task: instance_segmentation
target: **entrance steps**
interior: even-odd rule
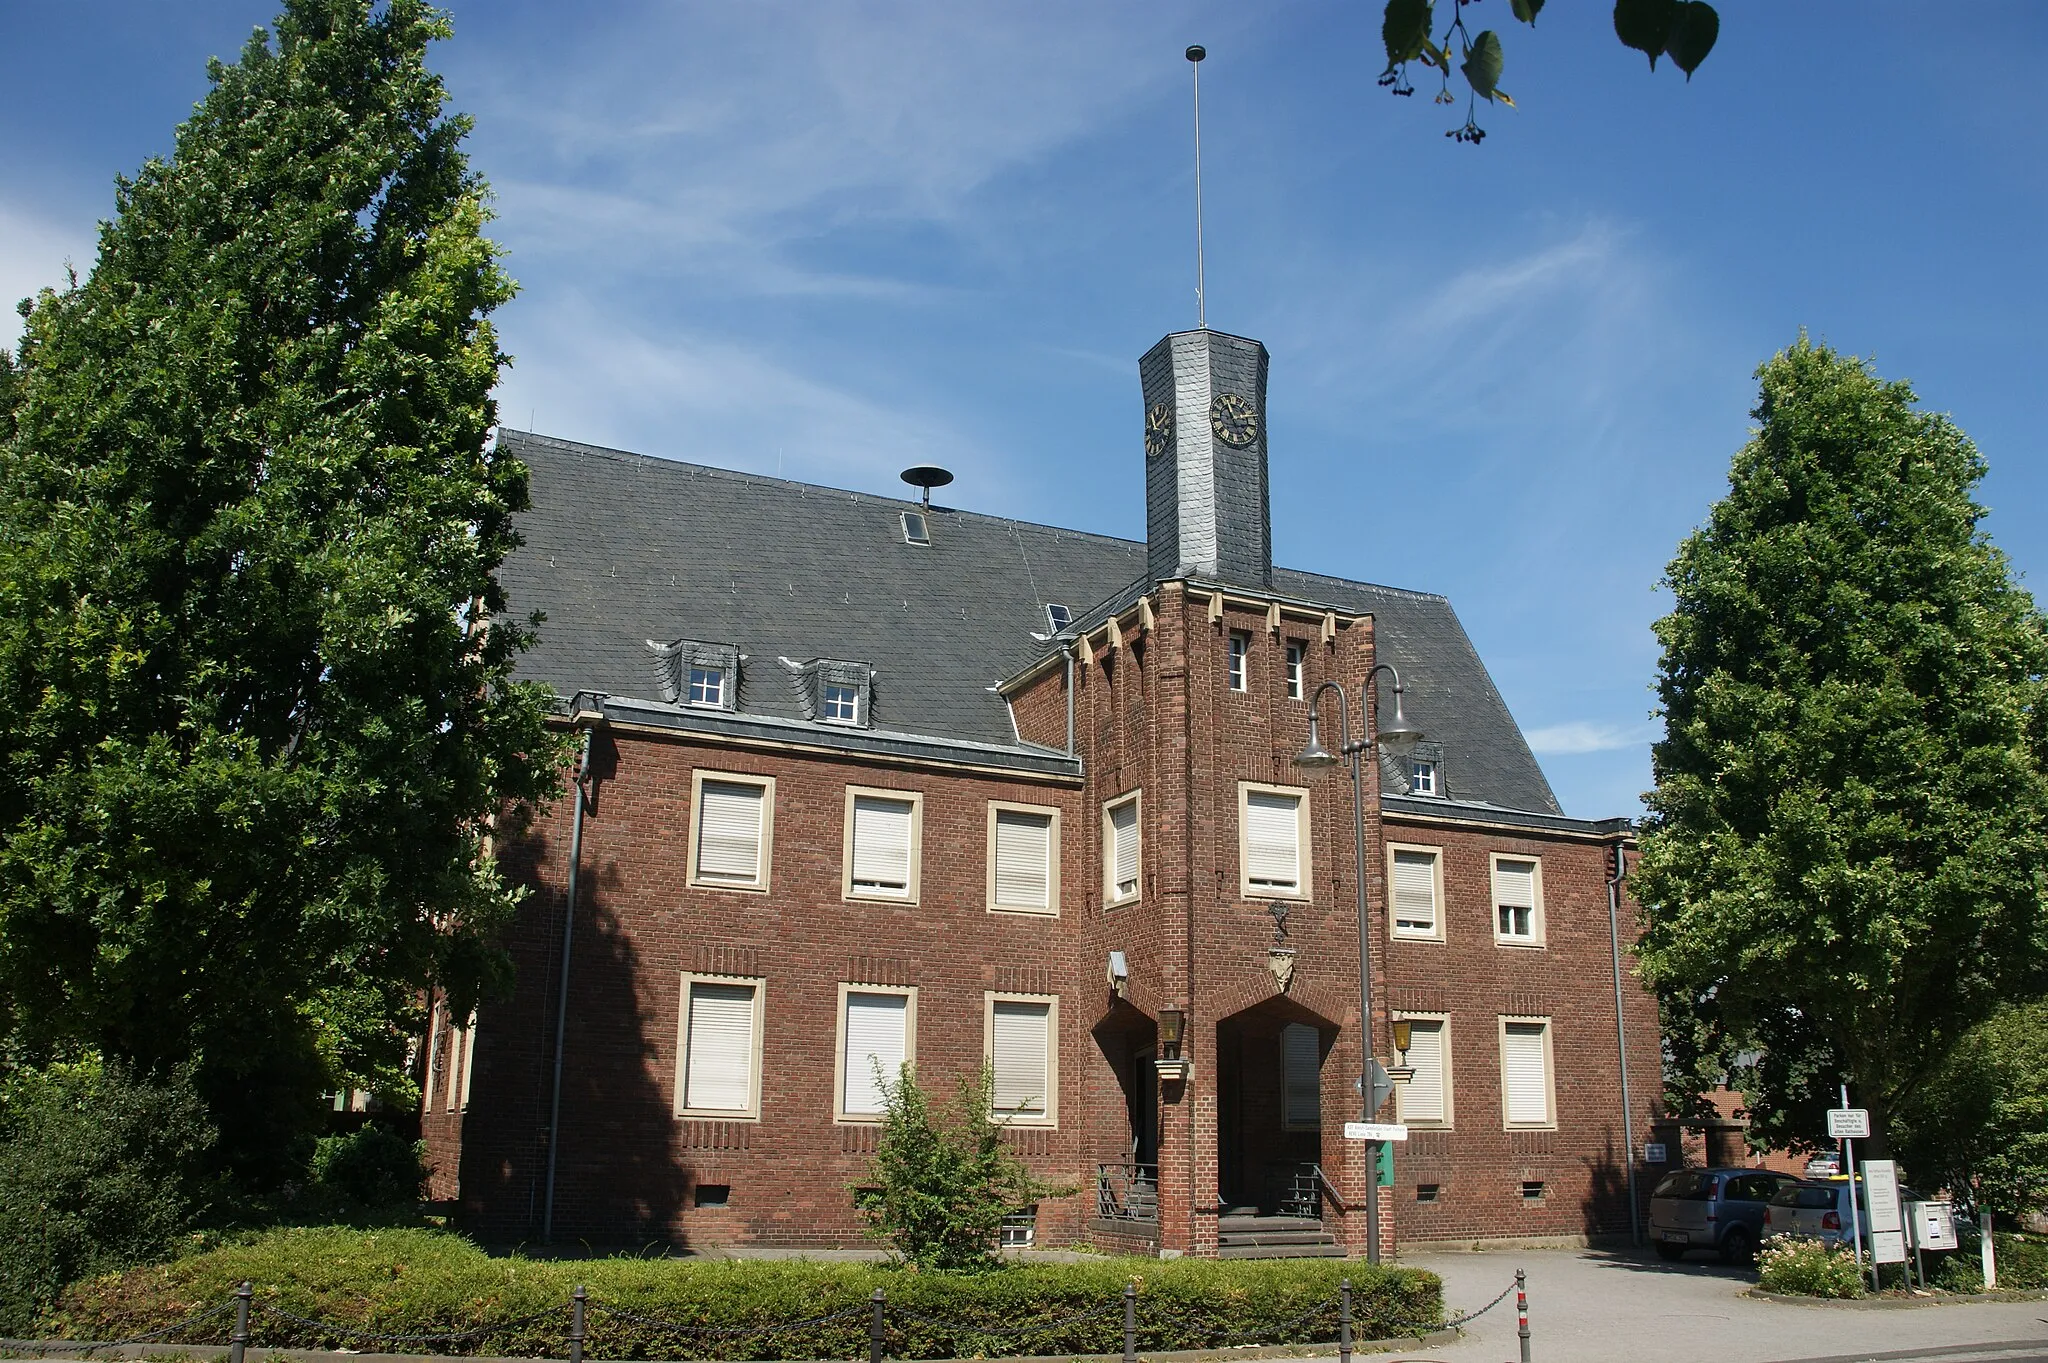
[[[1252,1213],[1227,1213],[1219,1217],[1218,1258],[1260,1259],[1306,1257],[1345,1257],[1345,1249],[1317,1218],[1286,1216],[1269,1216]]]

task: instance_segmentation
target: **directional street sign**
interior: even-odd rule
[[[1345,1139],[1373,1141],[1406,1141],[1409,1136],[1409,1127],[1403,1123],[1376,1123],[1348,1122],[1343,1126]]]
[[[1868,1139],[1870,1130],[1868,1109],[1846,1107],[1828,1110],[1827,1121],[1828,1134],[1831,1138]]]

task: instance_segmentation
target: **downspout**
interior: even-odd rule
[[[1065,675],[1065,687],[1066,735],[1065,752],[1071,757],[1075,751],[1075,697],[1074,690],[1075,674],[1073,646],[1071,642],[1064,651]]]
[[[589,771],[595,730],[586,726],[572,786],[575,800],[558,984],[558,1003],[555,1027],[552,1084],[541,1238],[542,1243],[553,1243],[552,1226],[554,1209],[567,1009],[574,918],[577,904],[581,846],[586,804],[585,782]]]
[[[1636,1166],[1636,1148],[1633,1134],[1631,1098],[1623,1007],[1623,989],[1618,927],[1620,888],[1626,873],[1625,841],[1618,837],[1611,847],[1613,858],[1612,872],[1607,882],[1610,914],[1610,936],[1616,1016],[1617,1042],[1632,1243],[1640,1245],[1642,1237]]]

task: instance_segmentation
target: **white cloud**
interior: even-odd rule
[[[43,287],[63,287],[67,261],[83,275],[91,268],[96,255],[95,238],[96,224],[89,222],[62,227],[0,202],[0,347],[13,348],[21,333],[22,323],[13,305],[20,299],[32,296]]]
[[[1526,737],[1533,751],[1546,756],[1583,754],[1631,748],[1649,744],[1660,735],[1660,727],[1652,723],[1623,724],[1595,721],[1570,721],[1527,731]]]
[[[803,374],[740,339],[667,325],[650,335],[579,303],[523,311],[506,343],[520,357],[498,392],[500,420],[508,425],[651,454],[844,487],[900,493],[897,473],[916,463],[936,463],[974,477],[977,504],[999,504],[1009,489],[999,460],[972,438],[914,405]]]

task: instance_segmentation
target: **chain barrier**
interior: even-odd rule
[[[523,1317],[458,1332],[409,1334],[354,1327],[298,1315],[267,1303],[257,1303],[256,1309],[267,1316],[328,1334],[393,1343],[455,1343],[520,1329],[556,1315],[561,1308],[552,1308]]]
[[[692,1325],[642,1315],[592,1301],[588,1310],[628,1323],[662,1330],[679,1335],[731,1338],[788,1332],[831,1323],[865,1314],[869,1308],[867,1302],[833,1313],[801,1321],[777,1323],[761,1326],[723,1327]]]
[[[1486,1305],[1468,1313],[1445,1321],[1439,1328],[1447,1329],[1459,1327],[1483,1315],[1498,1305],[1515,1292],[1517,1284],[1511,1281],[1503,1291]]]
[[[1222,1347],[1255,1342],[1255,1336],[1272,1333],[1290,1334],[1308,1321],[1338,1305],[1340,1296],[1333,1294],[1294,1318],[1275,1327],[1259,1327],[1249,1330],[1221,1333],[1211,1332],[1213,1336],[1219,1339]]]
[[[232,1312],[236,1302],[229,1300],[200,1311],[182,1320],[146,1333],[120,1340],[88,1342],[64,1348],[63,1352],[89,1355],[98,1350],[117,1348],[158,1341],[199,1323]],[[29,1341],[9,1341],[9,1343],[26,1343]]]

